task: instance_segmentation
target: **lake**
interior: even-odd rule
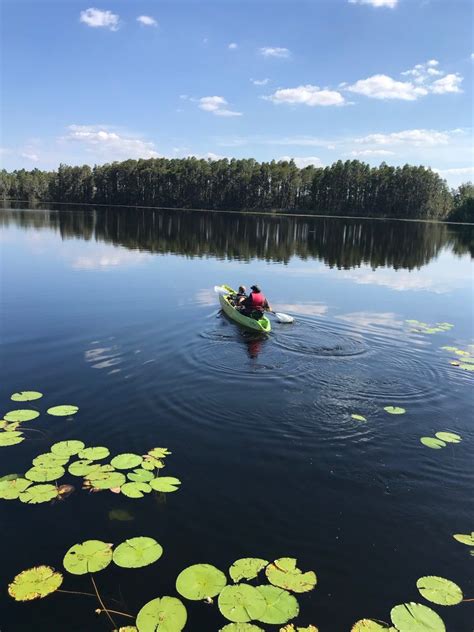
[[[319,578],[315,590],[299,595],[299,625],[315,624],[323,632],[348,632],[355,621],[365,617],[389,621],[391,607],[411,600],[428,605],[441,615],[449,632],[473,632],[474,602],[447,608],[430,604],[417,593],[416,580],[424,575],[440,575],[460,584],[466,598],[474,598],[471,550],[451,536],[474,531],[474,479],[473,372],[453,364],[464,356],[441,349],[446,346],[466,351],[473,342],[473,277],[474,227],[408,222],[63,206],[1,210],[1,412],[17,408],[9,395],[20,390],[39,390],[45,397],[18,407],[35,408],[45,414],[25,425],[25,442],[1,449],[1,475],[26,472],[33,458],[60,440],[79,439],[89,446],[107,446],[113,455],[125,452],[143,454],[157,445],[170,450],[164,475],[176,476],[183,482],[178,492],[133,499],[107,492],[93,494],[80,490],[81,479],[66,475],[63,481],[76,485],[76,492],[62,502],[33,505],[1,499],[0,629],[8,632],[45,631],[89,632],[113,629],[105,615],[94,615],[95,599],[62,593],[29,603],[17,603],[7,596],[6,587],[21,570],[45,563],[61,571],[63,555],[73,544],[93,538],[114,544],[139,535],[154,537],[164,548],[162,559],[146,568],[128,570],[111,566],[95,578],[108,607],[135,615],[146,601],[164,595],[177,596],[174,579],[188,565],[206,562],[226,571],[235,559],[248,556],[265,558],[296,557],[301,570],[314,570]],[[247,333],[220,313],[214,284],[249,285],[259,282],[275,309],[295,316],[292,326],[273,321],[271,334],[263,339]],[[190,632],[216,632],[226,623],[217,607],[186,600]],[[432,450],[419,440],[442,430],[460,434],[463,441]],[[88,577],[65,574],[64,590],[92,592]],[[44,412],[56,404],[75,404],[81,409],[73,417],[53,417]],[[406,414],[387,414],[386,406],[402,407]],[[438,323],[450,323],[439,331],[425,333]],[[125,626],[132,621],[116,616],[117,622]],[[281,626],[261,625],[267,631]]]

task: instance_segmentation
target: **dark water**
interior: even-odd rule
[[[318,572],[318,587],[300,598],[300,625],[317,624],[322,632],[347,632],[357,619],[367,616],[388,621],[391,606],[408,601],[425,602],[414,585],[422,575],[442,575],[459,583],[466,597],[474,597],[473,562],[467,547],[452,540],[452,533],[469,533],[474,529],[473,464],[473,374],[450,365],[443,344],[465,348],[473,342],[473,228],[433,224],[327,219],[301,219],[142,210],[77,208],[64,210],[2,210],[1,412],[17,407],[8,400],[13,391],[31,388],[46,393],[37,403],[41,410],[58,403],[77,403],[81,411],[71,420],[43,416],[29,425],[42,431],[16,447],[1,448],[0,475],[26,471],[32,458],[58,440],[77,437],[90,445],[107,445],[114,454],[166,445],[171,451],[166,472],[183,480],[182,490],[160,503],[154,495],[136,501],[112,494],[76,493],[61,504],[30,506],[0,500],[1,550],[0,579],[0,627],[3,632],[81,632],[112,629],[105,618],[95,617],[93,598],[59,594],[23,605],[8,598],[5,587],[19,571],[44,562],[61,569],[63,553],[73,544],[91,538],[117,543],[135,535],[152,535],[166,550],[160,562],[141,570],[108,569],[96,577],[103,594],[121,601],[115,607],[135,614],[148,599],[174,593],[175,576],[187,565],[204,561],[225,569],[240,556],[297,557],[301,568]],[[275,308],[296,315],[294,326],[275,323],[267,339],[252,338],[220,314],[213,286],[222,282],[234,285],[259,281]],[[215,632],[225,623],[215,607],[187,602],[190,632]],[[471,632],[474,626],[474,603],[448,608],[434,606],[451,632]],[[446,429],[462,434],[463,442],[437,451],[422,446],[418,438]],[[427,336],[411,332],[404,320],[454,323],[452,331]],[[91,591],[88,578],[67,576],[63,589]],[[128,522],[109,521],[110,509],[127,509],[135,519]],[[405,407],[407,414],[393,417],[382,410],[387,404]],[[364,425],[350,418],[355,411],[369,418]]]

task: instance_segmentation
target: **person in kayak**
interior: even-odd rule
[[[237,306],[242,305],[245,300],[247,299],[246,288],[246,287],[242,285],[240,286],[239,286],[237,294],[235,296],[235,305]]]
[[[251,285],[251,292],[247,298],[243,302],[243,308],[242,313],[247,316],[257,319],[257,320],[261,318],[265,310],[271,311],[270,305],[258,285]]]

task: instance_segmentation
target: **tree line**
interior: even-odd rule
[[[465,185],[456,191],[450,192],[444,180],[429,168],[414,166],[393,167],[383,163],[375,168],[357,160],[339,161],[325,168],[310,166],[299,169],[293,161],[258,162],[252,159],[235,159],[207,160],[191,157],[182,159],[151,159],[129,160],[91,167],[60,165],[57,171],[21,170],[0,172],[0,198],[7,199],[46,202],[87,203],[175,208],[195,208],[226,211],[283,211],[293,213],[435,219],[445,219],[455,212],[466,221],[472,221],[474,193],[472,184]]]

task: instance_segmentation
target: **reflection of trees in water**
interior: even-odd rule
[[[181,254],[191,257],[213,256],[219,258],[249,260],[253,258],[286,262],[294,255],[322,260],[330,266],[341,268],[351,268],[366,264],[375,268],[381,266],[412,269],[426,264],[445,247],[449,247],[457,254],[468,252],[474,255],[472,227],[457,227],[436,223],[425,223],[326,218],[306,218],[178,211],[162,211],[143,209],[78,207],[68,210],[61,212],[55,210],[17,211],[1,211],[0,223],[38,229],[47,228],[59,231],[63,238],[77,237],[88,240],[93,239],[144,251]]]

